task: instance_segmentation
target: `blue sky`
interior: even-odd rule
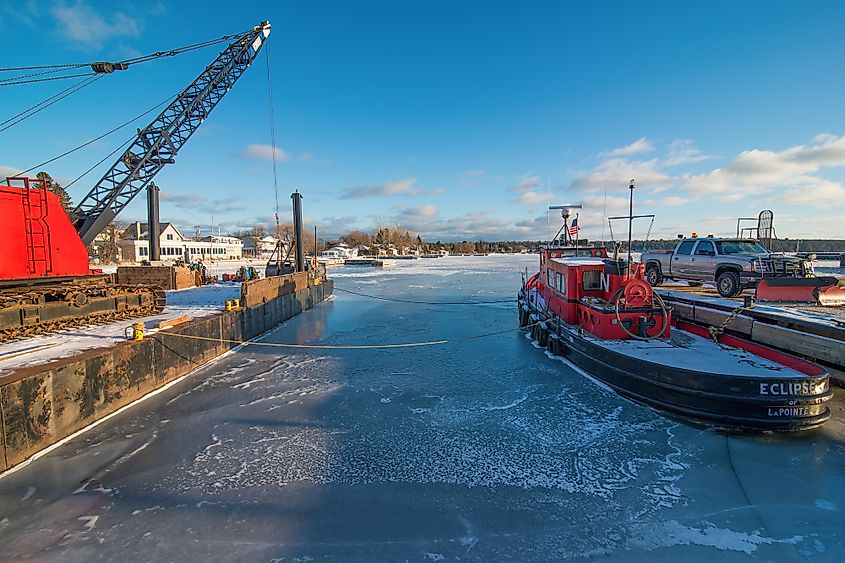
[[[653,236],[671,237],[680,232],[732,234],[738,216],[752,216],[765,207],[775,210],[775,227],[780,237],[845,237],[845,106],[842,102],[845,5],[840,2],[608,2],[596,3],[532,2],[151,2],[140,11],[138,3],[81,1],[3,2],[0,8],[4,39],[0,67],[121,59],[238,32],[268,19],[274,27],[269,40],[279,166],[280,214],[288,218],[292,189],[303,191],[306,220],[328,236],[396,221],[432,240],[542,239],[548,234],[547,203],[582,202],[583,236],[606,234],[602,217],[625,211],[628,178],[637,178],[637,212],[657,214]],[[207,233],[212,214],[224,231],[271,221],[274,208],[265,57],[263,53],[156,181],[165,193],[161,217],[184,227],[200,224]],[[109,129],[185,87],[220,51],[214,47],[118,72],[0,135],[0,177],[41,162]],[[73,179],[132,135],[131,127],[46,167],[55,178]],[[1,120],[66,87],[60,82],[0,88]],[[103,173],[105,165],[70,188],[75,202],[82,198]],[[126,221],[144,218],[144,202],[141,196],[120,216]]]

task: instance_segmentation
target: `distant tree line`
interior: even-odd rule
[[[393,230],[378,229],[373,236],[360,230],[352,231],[333,241],[327,241],[329,246],[342,241],[351,246],[392,243],[397,246],[419,247],[421,252],[434,252],[445,249],[451,253],[463,254],[474,253],[510,253],[535,250],[548,241],[528,240],[488,241],[481,240],[443,241],[428,242],[413,232],[400,227]],[[779,252],[845,252],[845,239],[790,239],[786,238],[773,240],[773,250]],[[633,251],[652,250],[671,250],[677,245],[677,238],[672,239],[632,240]],[[580,244],[588,245],[603,244],[613,249],[617,242],[611,241],[593,241],[581,239]],[[624,248],[626,241],[621,243]]]
[[[525,251],[534,251],[541,245],[549,241],[528,240],[487,241],[483,240],[441,241],[426,241],[421,235],[394,222],[379,221],[371,232],[360,230],[353,230],[336,239],[320,239],[319,251],[342,242],[352,247],[360,246],[371,247],[375,245],[392,246],[398,249],[404,248],[418,250],[423,253],[433,253],[444,249],[452,254],[493,253],[517,253]],[[773,241],[773,250],[779,252],[845,252],[845,239],[792,239],[786,238]],[[677,238],[670,239],[632,240],[632,247],[635,252],[646,250],[671,250],[677,245]],[[249,229],[234,231],[231,235],[240,238],[247,236],[262,237],[272,233],[266,225],[258,224]],[[289,224],[281,224],[277,237],[287,242],[293,240],[293,227]],[[308,253],[313,252],[314,245],[313,231],[305,229],[305,247]],[[620,242],[612,241],[591,241],[587,239],[580,239],[580,244],[588,245],[603,244],[612,249]],[[621,241],[623,250],[628,241]]]
[[[338,239],[327,241],[327,247],[342,242],[352,247],[360,246],[369,247],[374,245],[393,246],[398,249],[405,248],[418,250],[422,253],[433,253],[444,250],[452,254],[493,253],[508,253],[519,252],[536,249],[541,241],[486,241],[482,240],[472,241],[468,240],[458,241],[426,241],[418,234],[398,224],[382,224],[376,226],[372,233],[368,233],[361,230],[354,230],[342,236]]]
[[[776,252],[845,252],[845,239],[792,239],[787,238],[773,240],[772,250]],[[640,241],[636,240],[631,242],[635,252],[644,248],[651,250],[666,250],[673,249],[676,245],[679,239],[656,239],[658,240]]]

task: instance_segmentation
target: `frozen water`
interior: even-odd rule
[[[625,400],[537,348],[518,329],[489,337],[424,348],[381,350],[299,350],[246,347],[203,368],[176,385],[0,480],[0,547],[3,558],[74,561],[107,560],[369,561],[544,560],[657,561],[844,560],[843,520],[845,501],[845,430],[842,399],[833,401],[834,419],[821,430],[794,436],[730,436],[687,426]],[[517,327],[513,302],[465,306],[421,305],[378,301],[337,291],[335,299],[291,320],[263,338],[263,342],[358,345],[455,339]],[[338,289],[425,302],[512,299],[524,269],[535,270],[537,256],[490,256],[398,262],[380,271],[349,267],[333,270]]]

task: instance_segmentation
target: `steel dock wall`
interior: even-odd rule
[[[194,320],[148,336],[139,342],[127,341],[106,349],[94,349],[50,363],[22,369],[0,380],[0,472],[19,464],[39,451],[85,427],[237,346],[224,340],[249,340],[323,301],[332,294],[334,283],[330,280],[318,285],[297,288],[295,284],[288,284],[292,291],[253,304],[249,307]],[[209,338],[214,340],[199,340],[169,336],[179,334]]]

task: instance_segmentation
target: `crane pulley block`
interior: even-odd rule
[[[125,63],[118,62],[114,63],[108,62],[96,62],[91,64],[91,67],[94,73],[101,74],[110,74],[117,71],[127,70],[129,65]]]

